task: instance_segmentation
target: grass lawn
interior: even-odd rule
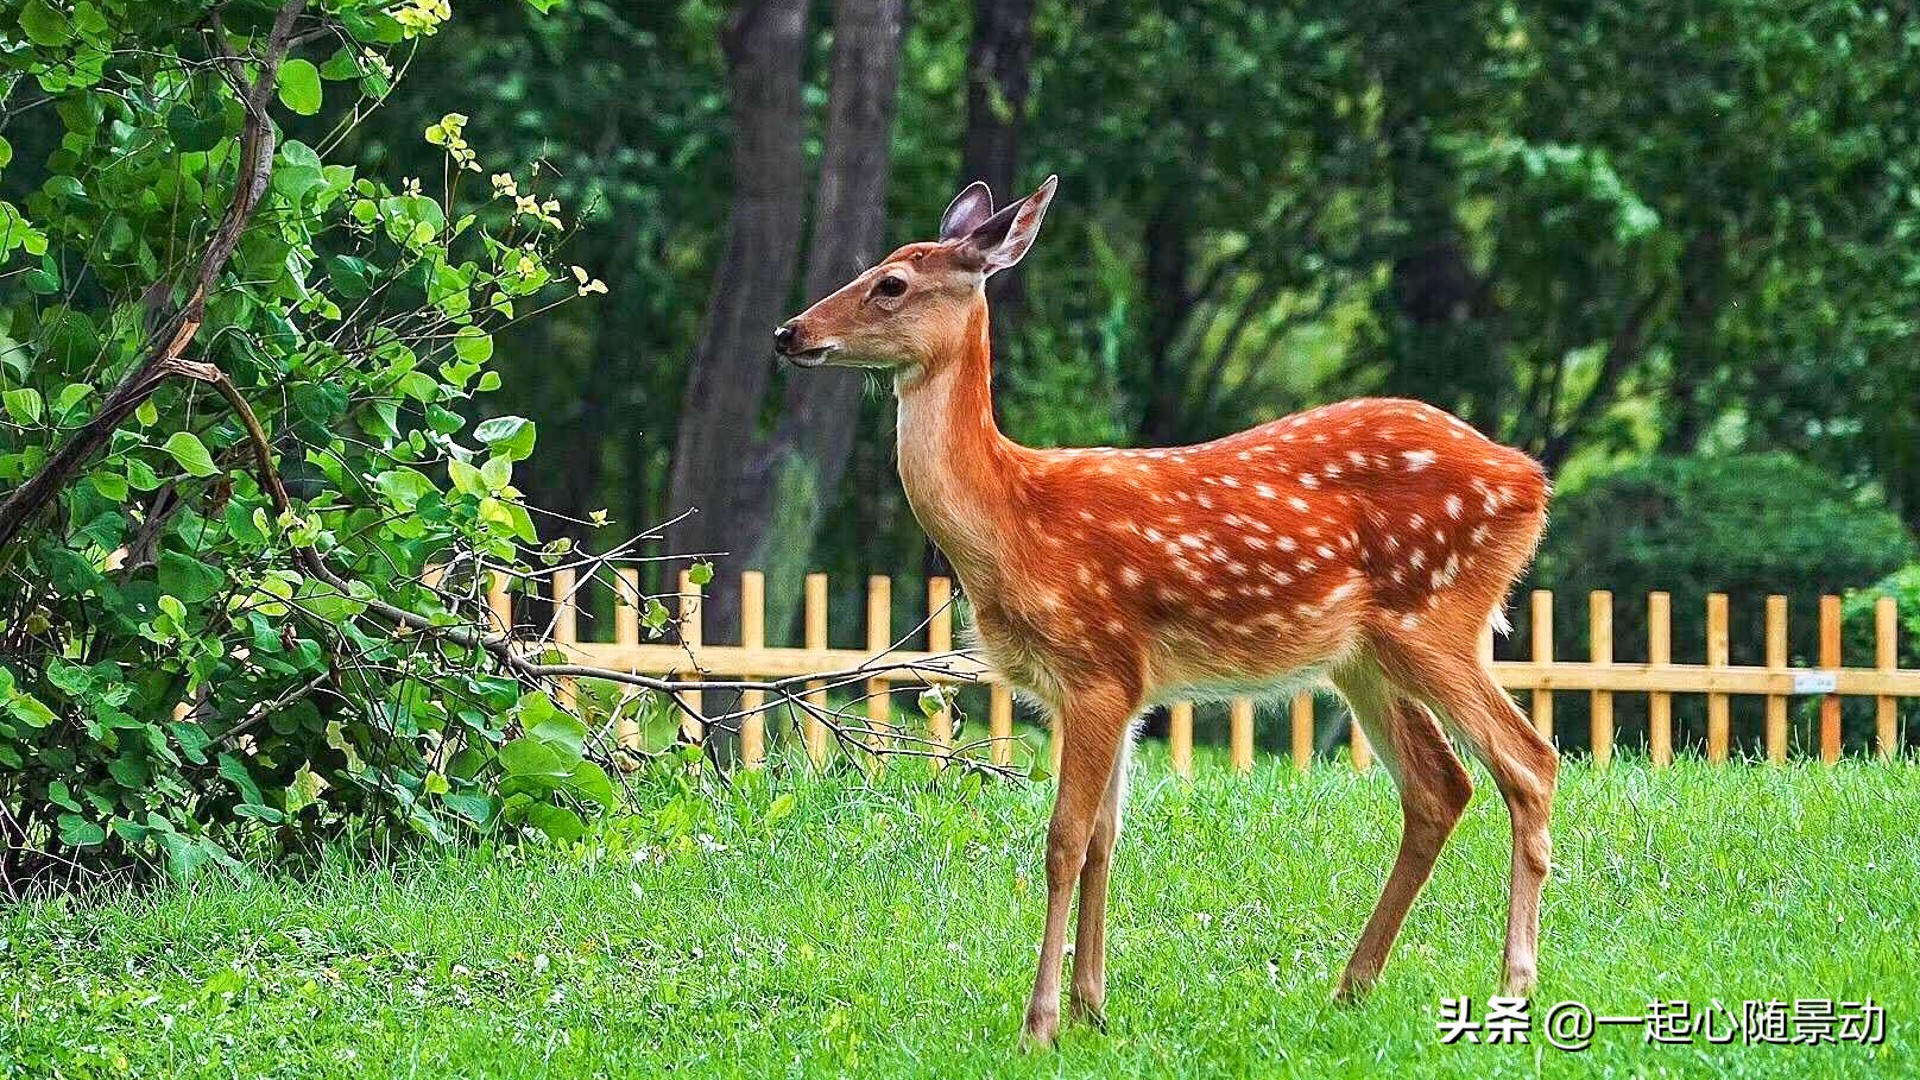
[[[1410,920],[1378,992],[1354,1009],[1331,1006],[1330,987],[1392,861],[1399,813],[1387,777],[1327,767],[1302,776],[1276,761],[1243,780],[1214,767],[1189,786],[1152,759],[1140,765],[1113,887],[1108,1034],[1069,1027],[1057,1054],[1015,1050],[1043,907],[1041,836],[1050,792],[1043,785],[987,786],[973,795],[904,767],[880,784],[774,777],[720,803],[660,794],[644,815],[588,848],[463,853],[382,870],[339,864],[302,880],[201,884],[102,900],[42,902],[0,911],[0,1075],[87,1077],[651,1077],[659,1075],[1093,1076],[1887,1076],[1920,1074],[1920,839],[1920,767],[1872,765],[1651,769],[1628,761],[1601,775],[1569,762],[1559,796],[1537,1007],[1575,997],[1602,1014],[1640,1014],[1651,997],[1739,1003],[1747,998],[1872,998],[1886,1006],[1884,1046],[1647,1046],[1641,1027],[1601,1028],[1583,1053],[1532,1045],[1443,1045],[1435,1031],[1439,997],[1495,993],[1508,861],[1506,817],[1487,780]]]

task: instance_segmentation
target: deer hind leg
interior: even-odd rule
[[[1366,659],[1338,673],[1334,680],[1400,792],[1404,827],[1395,863],[1335,991],[1337,1001],[1355,1001],[1378,977],[1412,903],[1428,879],[1439,854],[1454,829],[1472,794],[1471,781],[1434,716],[1426,707],[1392,684],[1376,664]]]
[[[1530,995],[1537,977],[1537,947],[1541,898],[1551,854],[1549,827],[1557,773],[1557,756],[1553,746],[1540,736],[1469,645],[1402,640],[1393,648],[1390,668],[1401,667],[1409,684],[1445,714],[1452,729],[1491,773],[1509,811],[1512,828],[1512,859],[1509,912],[1504,959],[1504,991],[1510,996]]]
[[[1047,909],[1039,965],[1025,1020],[1025,1035],[1033,1045],[1051,1045],[1058,1031],[1060,983],[1070,900],[1086,862],[1089,845],[1114,766],[1137,702],[1116,691],[1070,693],[1062,713],[1064,744],[1055,804],[1047,838]]]
[[[1131,748],[1131,736],[1124,736],[1115,758],[1089,841],[1085,864],[1080,874],[1074,960],[1070,994],[1070,1012],[1073,1017],[1104,1028],[1105,974],[1105,910],[1112,855],[1119,840],[1125,795],[1126,774]]]

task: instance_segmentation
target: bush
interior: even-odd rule
[[[1876,608],[1881,597],[1890,597],[1895,600],[1897,613],[1895,630],[1896,660],[1899,667],[1920,670],[1920,564],[1907,566],[1864,588],[1849,590],[1843,601],[1843,654],[1849,666],[1871,666],[1877,654]]]
[[[1809,662],[1817,649],[1817,598],[1880,579],[1914,558],[1915,544],[1894,513],[1798,458],[1783,453],[1659,459],[1616,473],[1557,499],[1530,585],[1557,592],[1558,656],[1578,659],[1588,655],[1586,594],[1601,588],[1615,593],[1615,657],[1626,662],[1646,657],[1646,596],[1653,590],[1669,591],[1673,599],[1672,649],[1676,663],[1705,661],[1705,598],[1709,592],[1729,593],[1732,662],[1754,664],[1764,662],[1764,599],[1771,593],[1789,597],[1791,651],[1797,662]],[[1564,730],[1576,745],[1582,736],[1585,696],[1565,695]],[[1529,630],[1525,603],[1515,604],[1517,632],[1504,649],[1524,656]],[[1692,718],[1695,702],[1681,700],[1676,722]],[[1641,704],[1623,698],[1626,725]],[[1857,660],[1871,657],[1871,650],[1848,654]]]
[[[437,197],[326,162],[317,145],[391,90],[387,51],[437,27],[437,7],[356,0],[273,6],[94,0],[71,5],[27,4],[0,55],[0,79],[48,95],[47,107],[19,113],[0,146],[0,274],[11,280],[0,319],[0,673],[0,881],[162,862],[177,874],[225,863],[250,831],[296,845],[350,826],[377,840],[397,830],[441,839],[504,822],[566,835],[580,830],[576,808],[610,801],[608,775],[583,758],[584,728],[500,666],[472,635],[487,575],[529,567],[542,550],[511,473],[535,443],[532,426],[512,417],[471,424],[475,396],[496,386],[489,329],[600,286],[552,259],[560,209],[496,174],[490,200],[473,214],[449,215],[453,182],[484,175],[455,113],[425,130],[447,154],[448,188]]]

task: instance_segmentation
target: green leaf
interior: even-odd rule
[[[464,326],[456,334],[454,340],[454,351],[459,358],[475,363],[485,362],[493,355],[494,347],[492,337],[486,332],[474,326]]]
[[[520,416],[502,416],[488,419],[478,424],[474,430],[474,437],[494,453],[510,461],[520,461],[529,458],[535,445],[536,429],[532,422]]]
[[[610,779],[600,766],[590,761],[582,760],[574,763],[565,786],[568,792],[582,801],[593,803],[610,810],[615,806],[616,796]]]
[[[226,583],[225,575],[218,569],[190,556],[170,551],[162,551],[159,560],[158,582],[163,592],[189,604],[201,604],[219,594]]]
[[[93,846],[103,843],[107,837],[106,831],[99,825],[85,819],[74,813],[61,813],[57,819],[59,831],[62,842],[70,846],[81,847]]]
[[[447,808],[460,817],[483,829],[490,828],[500,811],[500,801],[492,796],[479,793],[450,793],[440,797]]]
[[[542,720],[527,733],[566,758],[577,758],[581,756],[587,731],[585,724],[572,715],[558,712]]]
[[[484,495],[488,489],[479,469],[466,462],[451,458],[448,463],[449,476],[456,490],[466,494]]]
[[[332,288],[343,299],[351,300],[365,297],[371,291],[374,274],[373,268],[365,259],[344,255],[334,255],[327,260],[326,269]]]
[[[714,573],[712,562],[705,560],[701,560],[694,563],[689,569],[689,582],[696,586],[704,586],[712,581]]]
[[[297,114],[309,116],[319,113],[323,94],[320,73],[317,67],[309,61],[301,58],[290,58],[282,64],[278,77],[278,95],[282,104]]]
[[[490,457],[481,468],[481,478],[489,492],[500,492],[510,485],[511,480],[512,464],[506,457]]]
[[[178,463],[192,475],[202,477],[210,477],[218,474],[220,470],[216,467],[208,450],[198,437],[189,432],[181,431],[170,436],[163,447]]]
[[[362,72],[354,47],[342,45],[319,69],[320,75],[325,79],[336,81],[348,81],[359,78]]]
[[[577,840],[584,836],[586,831],[584,823],[576,813],[570,809],[543,803],[534,803],[525,808],[525,821],[556,841],[569,842]]]
[[[651,631],[658,632],[664,630],[670,618],[668,610],[658,598],[648,598],[642,616],[642,623]]]
[[[31,727],[39,729],[47,728],[58,719],[57,715],[37,698],[29,694],[16,692],[7,703],[8,711],[14,718]]]
[[[73,39],[73,30],[65,15],[42,0],[29,0],[21,9],[18,19],[22,29],[34,44],[46,47],[59,47]]]
[[[230,753],[220,753],[218,757],[218,774],[236,786],[245,801],[250,804],[259,804],[263,802],[261,792],[244,763]]]
[[[568,765],[550,745],[536,738],[522,737],[505,743],[498,751],[499,760],[510,776],[521,777],[543,777],[557,779],[568,775]]]
[[[18,423],[24,425],[37,423],[43,414],[44,406],[42,397],[38,390],[30,387],[23,387],[7,391],[2,396],[6,412]]]

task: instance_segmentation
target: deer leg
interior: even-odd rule
[[[1400,793],[1404,827],[1395,864],[1340,979],[1335,996],[1342,1002],[1354,1001],[1377,980],[1410,907],[1430,876],[1436,860],[1471,798],[1472,784],[1431,711],[1387,684],[1377,669],[1337,679],[1338,685]]]
[[[1086,861],[1080,875],[1073,972],[1070,990],[1070,1014],[1076,1019],[1087,1021],[1104,1029],[1105,973],[1105,910],[1112,855],[1118,843],[1125,792],[1127,766],[1132,741],[1125,737],[1115,758],[1089,841]]]
[[[1537,950],[1541,897],[1549,867],[1551,848],[1549,828],[1557,771],[1557,756],[1553,746],[1541,737],[1479,659],[1471,653],[1440,652],[1403,643],[1398,655],[1406,662],[1421,694],[1439,707],[1472,753],[1489,769],[1509,811],[1512,829],[1512,858],[1509,913],[1504,958],[1504,991],[1513,997],[1530,995],[1537,979]]]
[[[1025,1019],[1025,1037],[1036,1046],[1052,1045],[1058,1029],[1060,985],[1069,907],[1075,885],[1083,868],[1095,823],[1132,710],[1131,703],[1119,708],[1091,694],[1083,694],[1063,711],[1062,727],[1065,738],[1055,804],[1047,838],[1047,910],[1038,970]]]

